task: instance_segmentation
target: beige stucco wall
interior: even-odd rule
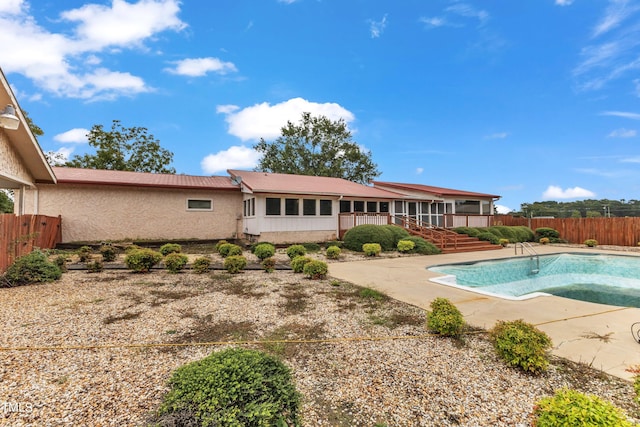
[[[9,142],[8,136],[5,130],[0,128],[0,181],[8,180],[15,183],[11,188],[18,188],[20,184],[33,185],[33,179],[21,159],[16,152],[11,146]]]
[[[225,191],[165,189],[137,187],[114,187],[56,184],[58,185],[38,185],[38,190],[27,190],[25,194],[25,213],[37,213],[52,216],[62,215],[62,242],[95,241],[131,239],[213,239],[236,238],[241,226],[242,198],[241,192]],[[188,211],[186,207],[187,199],[211,199],[213,203],[213,211]]]

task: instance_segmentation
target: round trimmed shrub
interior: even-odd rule
[[[308,253],[312,253],[319,252],[321,249],[320,245],[317,243],[313,242],[309,242],[307,243],[303,243],[302,245],[304,246]]]
[[[427,328],[443,336],[456,336],[460,335],[464,327],[464,320],[462,315],[458,308],[445,298],[435,298],[430,304],[431,312],[427,313]]]
[[[325,278],[328,271],[328,266],[325,262],[317,260],[313,260],[304,264],[303,271],[304,275],[311,279],[317,280]]]
[[[364,224],[353,227],[346,232],[344,236],[344,247],[350,250],[358,252],[362,252],[362,246],[367,243],[379,243],[383,251],[390,251],[395,249],[394,236],[390,230],[384,226],[367,224]]]
[[[504,238],[508,239],[510,243],[514,243],[518,241],[516,233],[513,229],[513,227],[507,226],[494,226],[489,228],[491,229],[489,230],[494,230],[499,232],[502,236],[502,238]]]
[[[109,245],[102,245],[100,249],[100,253],[102,256],[102,260],[105,262],[111,262],[115,261],[116,257],[116,251],[114,247]]]
[[[457,233],[461,234],[465,234],[471,237],[475,237],[481,232],[477,229],[472,227],[457,227],[455,228],[451,229]]]
[[[489,243],[493,244],[499,244],[500,237],[499,237],[494,234],[490,232],[482,232],[476,236],[479,240],[491,242]]]
[[[341,254],[341,249],[337,246],[329,246],[326,250],[326,256],[328,259],[332,259],[334,260],[339,259],[339,258]]]
[[[538,427],[592,426],[605,426],[628,427],[633,426],[621,409],[595,395],[584,394],[574,390],[565,388],[559,390],[551,397],[545,397],[536,402],[534,409],[534,425]]]
[[[228,272],[232,274],[236,274],[245,269],[247,265],[247,261],[245,257],[241,255],[230,255],[225,258],[223,265]]]
[[[275,357],[259,351],[237,348],[230,348],[212,354],[204,359],[190,363],[179,368],[173,373],[169,381],[170,389],[158,411],[160,417],[174,413],[191,413],[199,425],[208,426],[300,426],[302,422],[299,414],[300,408],[300,395],[296,390],[289,368]]]
[[[235,256],[242,255],[243,251],[241,247],[239,245],[228,243],[226,243],[219,246],[218,250],[219,254],[223,257],[225,258],[231,256]]]
[[[302,273],[304,269],[304,265],[307,263],[312,261],[314,259],[304,256],[298,256],[294,258],[290,262],[292,270],[295,273]]]
[[[270,273],[274,271],[275,269],[276,262],[275,258],[270,257],[263,260],[262,260],[261,264],[265,272]]]
[[[186,265],[188,261],[187,255],[176,252],[170,252],[164,259],[164,263],[167,270],[172,273],[177,273],[183,270]]]
[[[196,259],[195,259],[192,265],[192,269],[195,273],[200,274],[207,273],[209,270],[211,262],[210,258],[206,257],[200,257]]]
[[[262,243],[255,246],[253,253],[258,259],[263,260],[273,257],[275,254],[275,248],[272,244],[268,243]]]
[[[519,242],[529,242],[534,241],[535,237],[535,235],[532,229],[526,226],[514,226],[510,228],[512,228],[516,234],[517,240]]]
[[[588,239],[584,241],[584,244],[588,247],[594,247],[598,245],[598,244],[597,240],[593,239]]]
[[[382,249],[380,244],[376,243],[364,243],[362,247],[362,251],[366,256],[370,256],[371,257],[379,255]]]
[[[133,249],[125,256],[125,263],[129,269],[139,273],[144,273],[148,271],[162,260],[162,254],[149,248]]]
[[[404,239],[399,241],[398,240],[397,247],[398,251],[402,253],[408,253],[412,251],[415,247],[415,243],[413,241]]]
[[[409,253],[415,253],[423,255],[432,255],[441,253],[440,249],[430,242],[418,236],[411,236],[404,239],[405,240],[412,241],[415,245],[413,250]]]
[[[17,286],[35,283],[51,282],[57,280],[61,277],[62,273],[61,269],[55,264],[49,261],[46,255],[38,249],[28,254],[18,258],[7,268],[4,277],[10,286]]]
[[[90,273],[95,273],[102,272],[104,269],[104,265],[102,261],[97,259],[92,261],[88,261],[86,264],[87,271]]]
[[[401,240],[405,239],[405,238],[410,236],[410,233],[404,228],[400,226],[391,224],[390,224],[380,226],[390,231],[393,236],[393,244],[394,248],[397,247],[397,243]]]
[[[160,247],[159,252],[164,256],[166,256],[172,253],[178,253],[182,252],[182,248],[180,244],[174,243],[166,243]]]
[[[535,229],[535,240],[537,241],[541,238],[545,237],[549,238],[553,243],[555,239],[559,239],[560,235],[558,231],[552,228],[546,227],[540,227]]]
[[[286,253],[288,257],[292,260],[297,257],[299,256],[303,256],[307,254],[307,249],[302,245],[291,245],[286,249]]]
[[[92,256],[93,252],[93,249],[89,246],[83,246],[79,248],[77,252],[79,259],[80,262],[86,262],[90,260]]]
[[[222,239],[223,240],[219,240],[214,247],[215,252],[218,252],[219,254],[219,250],[222,245],[230,243],[226,240]]]
[[[547,351],[551,348],[552,343],[548,335],[534,326],[521,320],[513,321],[499,321],[490,332],[490,338],[498,355],[510,365],[521,368],[525,371],[537,374],[545,370],[549,364]]]

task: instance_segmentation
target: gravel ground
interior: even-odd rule
[[[640,410],[634,402],[632,384],[582,365],[555,358],[549,371],[537,377],[506,367],[495,355],[482,332],[456,340],[426,335],[424,310],[390,299],[362,298],[356,286],[330,279],[313,281],[288,271],[246,271],[235,276],[219,270],[208,274],[153,272],[149,274],[133,274],[121,269],[102,272],[70,271],[55,283],[0,290],[0,347],[31,347],[27,350],[0,351],[0,425],[23,426],[145,426],[167,391],[167,380],[178,366],[202,358],[226,345],[128,346],[142,344],[171,344],[294,339],[301,340],[342,339],[329,342],[292,343],[272,342],[244,345],[278,354],[292,369],[298,390],[303,394],[304,426],[463,426],[528,426],[535,401],[565,386],[600,396],[624,409],[639,422]],[[54,346],[81,348],[36,349]],[[365,337],[389,339],[355,339]]]

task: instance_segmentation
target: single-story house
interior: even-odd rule
[[[493,214],[493,201],[498,196],[410,184],[375,182],[373,187],[338,178],[233,170],[228,170],[228,176],[194,176],[53,167],[57,182],[36,182],[36,186],[22,189],[21,194],[26,212],[62,217],[62,242],[99,241],[133,239],[165,240],[182,239],[229,239],[242,238],[252,241],[267,241],[275,243],[288,243],[304,241],[327,241],[341,238],[346,230],[360,224],[403,223],[401,218],[417,219],[434,226],[440,226],[446,223],[488,225]]]
[[[33,134],[32,133],[13,93],[1,69],[0,71],[0,189],[6,189],[19,190],[35,186],[37,182],[55,184],[56,178]],[[16,197],[14,213],[23,214],[25,209],[22,197]]]

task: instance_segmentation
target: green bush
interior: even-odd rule
[[[415,253],[423,255],[432,255],[441,253],[440,249],[430,242],[418,236],[411,236],[404,239],[405,240],[412,241],[415,245],[413,250],[409,253]]]
[[[238,273],[246,268],[247,264],[247,261],[245,257],[240,255],[230,255],[225,258],[223,265],[224,267],[229,273],[234,274]]]
[[[304,246],[308,253],[312,253],[319,252],[321,249],[320,245],[317,243],[313,242],[309,242],[307,243],[303,243],[302,245]]]
[[[180,253],[182,252],[182,248],[180,244],[174,243],[166,243],[160,247],[159,251],[162,255],[166,257],[168,255],[172,253]]]
[[[481,232],[477,229],[472,227],[456,227],[456,228],[451,229],[457,233],[461,234],[465,234],[471,237],[477,237],[477,235]]]
[[[343,242],[341,241],[329,241],[324,243],[325,248],[328,248],[334,246],[341,248],[343,247]]]
[[[54,258],[53,262],[63,273],[67,271],[67,264],[66,266],[67,261],[67,257],[64,255],[58,255],[58,256]]]
[[[78,249],[77,254],[79,258],[79,261],[84,263],[85,262],[89,261],[91,258],[93,253],[93,249],[89,246],[83,246]]]
[[[386,226],[365,224],[353,227],[346,232],[344,236],[344,247],[350,250],[358,252],[362,252],[362,246],[366,243],[379,243],[383,251],[388,251],[395,250],[394,235]]]
[[[175,413],[192,413],[197,421],[197,425],[208,426],[301,426],[302,422],[299,414],[300,408],[300,394],[296,391],[290,371],[283,363],[273,356],[254,350],[232,348],[213,353],[204,359],[190,363],[179,368],[173,373],[169,381],[170,390],[164,399],[158,412],[159,416]]]
[[[476,237],[480,240],[489,242],[492,244],[499,244],[500,237],[499,237],[494,234],[490,232],[480,232]]]
[[[594,247],[598,245],[598,244],[597,240],[593,239],[588,239],[584,241],[584,244],[589,247]]]
[[[128,245],[125,249],[125,254],[127,255],[137,250],[141,249],[143,248],[139,246],[134,244],[130,244],[132,245]]]
[[[510,242],[509,239],[504,238],[500,238],[502,239],[499,239],[499,244],[504,247],[507,247]]]
[[[404,228],[397,225],[390,224],[386,225],[379,226],[389,230],[393,236],[393,247],[396,248],[397,244],[400,240],[404,240],[405,238],[410,236],[410,233]]]
[[[552,343],[547,334],[539,330],[532,325],[521,320],[517,320],[507,322],[503,321],[499,321],[490,332],[490,338],[498,355],[510,365],[521,368],[525,371],[533,373],[539,373],[545,370],[549,364],[547,352],[551,347]]]
[[[335,259],[333,260],[339,259],[339,258],[341,254],[341,249],[337,246],[329,246],[326,250],[326,257],[329,259]]]
[[[274,247],[274,250],[276,245],[270,242],[262,241],[264,242],[255,242],[251,244],[249,248],[252,254],[255,254],[255,250],[257,246],[264,244],[270,245]]]
[[[312,261],[312,258],[307,257],[303,256],[298,256],[294,258],[293,258],[290,263],[292,269],[294,273],[302,273],[304,269],[304,265],[307,263]]]
[[[325,278],[328,271],[328,266],[325,262],[317,260],[313,260],[304,264],[303,271],[304,275],[311,279],[318,280],[316,279],[321,279]]]
[[[597,396],[585,394],[565,388],[558,391],[551,397],[545,397],[539,400],[534,407],[534,418],[533,425],[540,427],[590,426],[632,427],[633,425],[627,418],[623,411],[612,404],[603,400]]]
[[[209,270],[211,262],[210,258],[206,257],[199,257],[194,260],[194,261],[192,265],[192,269],[195,273],[200,274],[207,273]]]
[[[427,312],[427,328],[443,336],[459,336],[461,333],[465,325],[463,317],[460,311],[446,298],[435,298],[430,304],[431,312]]]
[[[235,256],[242,255],[243,251],[241,247],[235,244],[227,243],[223,244],[218,247],[218,252],[221,256],[225,258],[229,256]]]
[[[542,237],[544,238],[540,238],[539,241],[540,244],[545,245],[550,243],[550,239],[546,237]]]
[[[172,252],[165,256],[164,261],[165,266],[168,271],[172,273],[177,273],[183,270],[186,265],[188,261],[187,255],[176,252]]]
[[[275,269],[276,262],[275,258],[270,257],[262,260],[261,264],[265,272],[270,273],[274,271]]]
[[[502,236],[502,238],[504,238],[508,239],[510,243],[514,243],[520,241],[517,239],[517,235],[513,227],[507,226],[492,226],[491,228],[490,226],[490,231],[495,231],[499,232]]]
[[[640,405],[640,373],[636,373],[635,377],[634,375],[634,380],[633,385],[635,393],[635,399],[636,403]]]
[[[362,247],[362,253],[363,251],[366,256],[371,256],[371,257],[379,255],[382,249],[380,244],[376,243],[364,243]]]
[[[535,230],[535,240],[537,241],[541,238],[545,237],[549,238],[552,242],[556,239],[560,237],[559,232],[556,230],[552,228],[546,227],[540,227]]]
[[[262,243],[255,246],[253,250],[253,253],[258,259],[263,260],[275,256],[275,248],[272,244],[268,243]]]
[[[286,253],[288,257],[292,260],[298,256],[303,256],[307,254],[307,252],[306,248],[302,245],[291,245],[286,249]]]
[[[404,239],[399,241],[398,240],[397,247],[398,251],[402,253],[408,253],[412,251],[415,247],[415,243],[413,241]]]
[[[104,265],[102,261],[97,259],[92,261],[88,261],[86,264],[87,271],[91,273],[95,273],[102,272],[104,269]]]
[[[535,237],[534,231],[530,228],[526,226],[514,226],[512,227],[511,227],[516,235],[517,241],[520,242],[530,242],[534,241]]]
[[[494,234],[496,237],[501,238],[505,238],[505,237],[502,233],[502,232],[499,228],[495,227],[491,226],[493,227],[487,227],[483,229],[483,232],[486,232]]]
[[[125,263],[127,267],[135,272],[142,273],[147,272],[162,260],[162,254],[151,249],[145,248],[131,250],[125,257]]]
[[[6,282],[11,286],[16,286],[34,283],[50,282],[57,280],[61,277],[62,273],[61,269],[55,264],[49,261],[46,255],[41,250],[36,250],[28,254],[18,258],[7,269],[4,275]]]
[[[111,262],[115,261],[116,257],[116,251],[114,247],[110,245],[104,245],[100,247],[100,252],[102,256],[102,260],[105,262]]]
[[[214,247],[214,250],[219,253],[219,250],[221,246],[229,243],[228,241],[223,239],[224,240],[219,240]]]

